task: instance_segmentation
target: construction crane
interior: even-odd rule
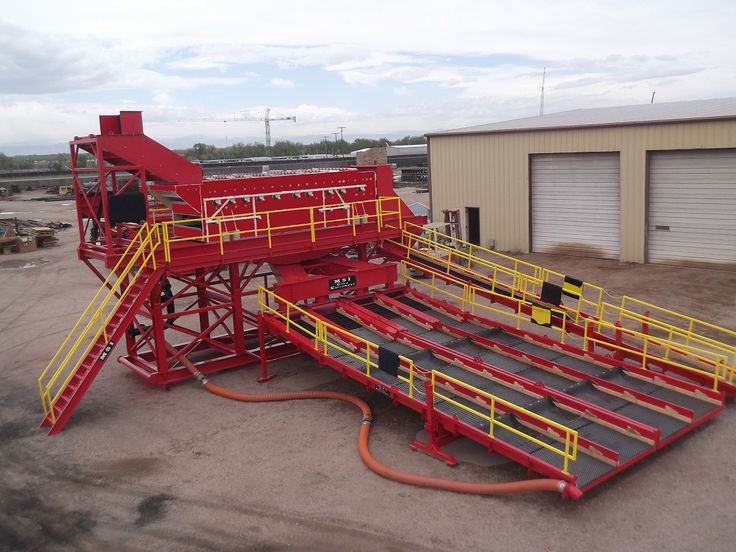
[[[221,121],[225,123],[230,122],[244,122],[263,121],[265,124],[265,143],[267,154],[270,154],[271,150],[271,132],[270,125],[271,121],[291,121],[296,122],[296,117],[295,115],[283,117],[271,117],[270,112],[270,108],[266,108],[264,117],[242,117],[236,116],[232,118],[223,119],[213,118],[198,119],[192,122],[200,122]]]

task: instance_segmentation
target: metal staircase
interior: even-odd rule
[[[49,435],[59,432],[64,426],[79,402],[109,357],[115,345],[132,322],[139,309],[163,274],[163,268],[157,266],[156,253],[161,243],[160,227],[144,224],[140,229],[66,338],[55,355],[38,378],[38,385],[44,416],[41,427],[49,427]]]
[[[387,240],[381,245],[388,253],[403,257],[432,270],[460,280],[482,293],[491,294],[490,301],[502,303],[504,296],[514,299],[508,303],[514,307],[517,300],[553,308],[568,321],[582,327],[594,321],[597,330],[604,326],[627,343],[620,353],[640,357],[647,341],[651,352],[685,367],[708,371],[718,379],[721,387],[731,396],[736,397],[736,332],[629,296],[624,296],[612,303],[613,296],[600,287],[513,257],[466,242],[434,230],[429,230],[418,237],[419,228],[411,223],[405,222],[401,240]],[[556,287],[558,303],[551,303],[545,291]]]

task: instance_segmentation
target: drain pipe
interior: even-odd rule
[[[359,453],[362,461],[369,469],[378,475],[390,480],[410,485],[453,492],[482,495],[499,495],[538,492],[556,492],[561,494],[563,498],[578,499],[582,496],[581,490],[564,480],[550,479],[534,479],[503,483],[477,483],[456,481],[419,475],[394,469],[379,462],[369,451],[369,437],[372,421],[372,412],[370,406],[363,400],[353,395],[330,391],[304,391],[254,394],[235,391],[214,384],[203,374],[194,365],[185,355],[178,359],[206,390],[218,396],[241,402],[272,402],[298,400],[313,400],[320,399],[337,400],[349,403],[361,410],[362,416],[358,442]],[[166,349],[171,356],[179,352],[167,342]]]

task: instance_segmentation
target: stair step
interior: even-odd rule
[[[98,336],[91,345],[87,353],[74,367],[74,371],[52,407],[53,414],[49,412],[42,425],[51,425],[50,433],[55,433],[63,427],[70,412],[63,413],[68,409],[72,410],[77,401],[76,394],[89,378],[94,368],[99,369],[105,360],[109,359],[109,354],[104,360],[100,360],[100,356],[107,346],[112,335],[119,330],[123,321],[136,303],[140,302],[146,296],[141,293],[154,281],[152,277],[157,271],[147,265],[141,271],[115,309],[102,309],[101,313],[105,318],[110,317],[105,326],[105,331]],[[83,333],[81,337],[89,339],[91,335]],[[52,416],[56,421],[51,421]],[[63,414],[64,420],[60,419]],[[92,331],[97,331],[98,327]]]

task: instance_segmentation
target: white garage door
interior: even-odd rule
[[[574,154],[536,155],[532,157],[531,166],[532,225],[532,252],[564,253],[619,259],[620,238],[619,154],[584,153]]]
[[[736,150],[699,150],[700,151],[652,152],[649,159],[648,261],[653,262],[736,262]]]

